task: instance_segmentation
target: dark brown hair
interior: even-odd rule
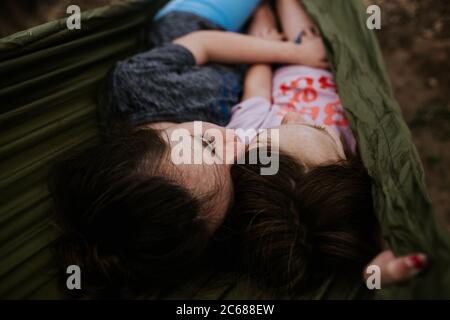
[[[235,190],[234,219],[233,226],[240,230],[241,256],[242,266],[267,287],[297,293],[316,287],[331,274],[336,272],[349,273],[353,271],[361,273],[365,264],[379,251],[378,232],[377,222],[373,210],[370,179],[360,160],[353,158],[336,163],[312,168],[308,171],[294,159],[287,155],[279,154],[279,170],[276,175],[264,176],[260,174],[261,164],[236,165],[232,169]]]
[[[56,222],[61,230],[61,235],[54,246],[58,262],[63,270],[69,265],[75,264],[81,267],[84,287],[98,289],[128,287],[135,289],[167,287],[187,277],[194,270],[207,244],[208,232],[203,219],[198,219],[202,200],[195,197],[166,173],[161,165],[164,161],[167,153],[166,142],[153,130],[140,130],[135,132],[110,137],[100,144],[86,149],[60,161],[54,166],[50,176],[50,190],[55,203]]]

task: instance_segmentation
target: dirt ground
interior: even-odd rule
[[[382,28],[378,33],[379,38],[396,97],[400,104],[405,118],[411,130],[414,142],[422,159],[426,174],[427,183],[436,211],[446,221],[450,231],[450,79],[450,3],[446,0],[366,0],[366,4],[377,4],[381,7],[382,17]]]
[[[450,107],[450,8],[448,0],[360,0],[370,4],[379,4],[382,12],[382,29],[377,32],[397,99],[400,103],[405,118],[409,126],[425,168],[427,181],[435,208],[439,215],[445,219],[450,230]],[[77,3],[84,10],[120,0],[80,0],[76,1],[62,0],[2,0],[0,4],[0,37],[65,15],[65,9],[69,3]]]

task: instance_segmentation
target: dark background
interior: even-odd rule
[[[449,230],[450,230],[450,106],[450,0],[361,0],[367,4],[379,4],[382,11],[382,29],[377,32],[384,55],[394,90],[412,134],[425,168],[427,181],[435,209],[440,217],[445,220]],[[64,0],[1,0],[0,5],[0,38],[42,23],[66,16],[66,7],[71,4],[78,4],[83,11],[122,0],[78,0],[74,1]]]

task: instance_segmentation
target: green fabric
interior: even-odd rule
[[[374,195],[375,209],[382,226],[383,236],[397,255],[424,252],[429,256],[432,265],[428,272],[407,284],[378,291],[377,298],[450,298],[450,237],[443,227],[437,223],[436,217],[425,185],[423,169],[408,128],[393,95],[375,33],[366,27],[366,16],[362,1],[334,0],[309,0],[304,2],[312,15],[319,23],[325,36],[329,51],[329,57],[334,68],[340,95],[347,112],[353,131],[356,135],[363,161],[374,181]]]
[[[95,112],[95,99],[99,83],[114,62],[139,50],[141,30],[164,1],[135,0],[82,13],[82,30],[68,31],[63,20],[55,21],[0,40],[0,229],[0,297],[9,299],[24,298],[52,299],[67,298],[58,288],[49,247],[58,232],[51,224],[51,208],[45,178],[48,167],[55,158],[68,150],[96,141],[98,133]],[[450,298],[450,240],[444,229],[437,225],[425,186],[421,164],[388,82],[374,32],[365,27],[365,10],[360,0],[304,0],[306,7],[319,24],[324,34],[331,61],[334,67],[341,97],[347,109],[352,127],[357,136],[363,159],[374,180],[375,206],[387,240],[398,254],[420,251],[426,252],[434,261],[429,271],[409,284],[379,291],[377,298]],[[257,289],[247,277],[230,274],[206,273],[175,289],[162,293],[151,292],[139,298],[163,298],[227,299],[268,298],[269,294]],[[334,275],[319,290],[297,297],[301,298],[350,299],[372,297],[359,279],[358,274],[353,282],[345,281]]]

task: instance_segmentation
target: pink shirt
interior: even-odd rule
[[[276,127],[280,125],[284,116],[290,111],[298,112],[308,122],[319,125],[327,126],[337,132],[343,142],[355,153],[356,147],[356,141],[351,131],[331,73],[325,70],[301,66],[286,66],[278,69],[275,73],[273,81],[273,87],[272,102],[260,97],[256,97],[246,100],[232,108],[232,116],[227,128],[236,129],[264,129]]]

